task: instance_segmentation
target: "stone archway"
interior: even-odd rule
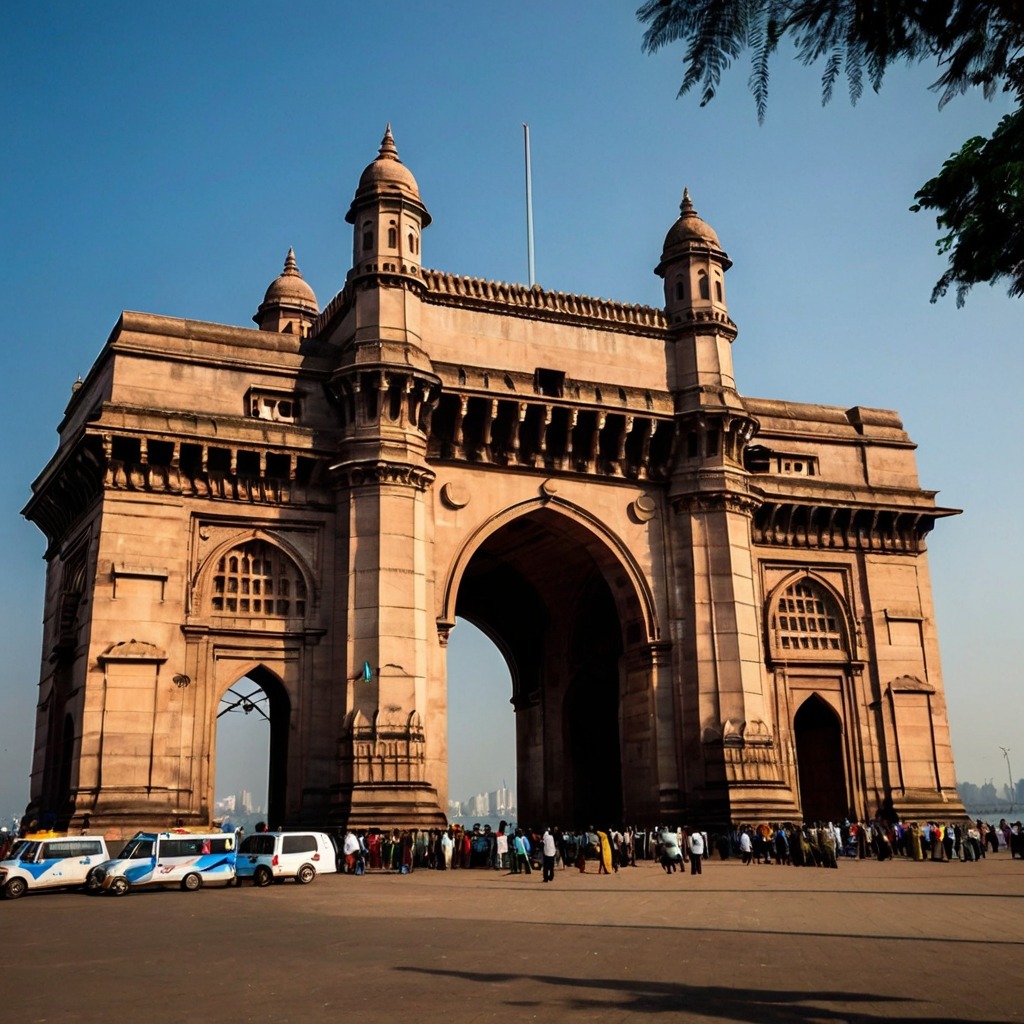
[[[849,802],[844,768],[842,728],[838,715],[819,695],[813,693],[799,708],[794,717],[794,729],[798,766],[801,809],[805,820],[834,820],[847,814]]]
[[[288,743],[290,727],[291,702],[282,681],[267,667],[259,665],[238,678],[223,694],[217,712],[218,719],[229,713],[255,714],[266,720],[269,726],[269,748],[267,772],[267,819],[272,828],[285,822],[287,816],[288,768]]]
[[[520,820],[571,825],[618,822],[637,800],[630,800],[630,784],[640,778],[622,756],[626,746],[641,747],[644,738],[635,736],[636,723],[623,730],[621,713],[629,655],[645,647],[641,602],[615,553],[585,525],[552,508],[537,508],[511,519],[486,536],[466,562],[458,586],[454,614],[475,624],[495,641],[509,665],[516,718],[517,784]]]

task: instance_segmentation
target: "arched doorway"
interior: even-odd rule
[[[232,821],[240,822],[260,810],[272,828],[284,822],[287,775],[290,702],[286,690],[276,675],[261,665],[231,685],[222,696],[217,714],[217,768],[216,797],[230,795],[222,791],[226,787],[234,797],[247,792],[251,800],[251,812],[237,799]]]
[[[547,506],[512,519],[487,536],[466,564],[459,585],[454,612],[480,627],[504,653],[512,678],[512,701],[516,717],[517,790],[520,820],[533,824],[551,823],[564,827],[621,822],[625,808],[622,752],[625,740],[620,727],[625,655],[630,641],[639,648],[644,637],[640,601],[621,563],[602,538],[570,516]]]
[[[843,764],[843,741],[840,721],[834,710],[818,695],[814,693],[801,705],[794,718],[794,728],[798,766],[801,807],[805,820],[835,821],[848,813],[847,789]]]

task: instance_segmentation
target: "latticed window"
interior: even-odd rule
[[[779,601],[771,624],[777,648],[783,651],[844,651],[845,644],[840,622],[839,610],[833,598],[821,587],[806,579],[789,586]]]
[[[306,607],[306,588],[304,579],[295,563],[274,546],[262,541],[254,540],[232,550],[220,559],[212,583],[212,608],[215,613],[242,616],[281,617],[305,616]]]

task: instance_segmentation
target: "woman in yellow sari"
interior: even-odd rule
[[[604,873],[607,874],[611,873],[613,869],[617,872],[617,864],[614,863],[611,840],[608,832],[604,830],[598,830],[597,834],[600,841],[600,856],[598,874]]]

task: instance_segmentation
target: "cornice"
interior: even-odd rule
[[[913,507],[899,509],[793,501],[769,500],[764,501],[754,516],[752,524],[752,539],[755,544],[790,548],[872,552],[883,554],[919,554],[925,550],[925,538],[940,516],[956,514],[955,510]]]

